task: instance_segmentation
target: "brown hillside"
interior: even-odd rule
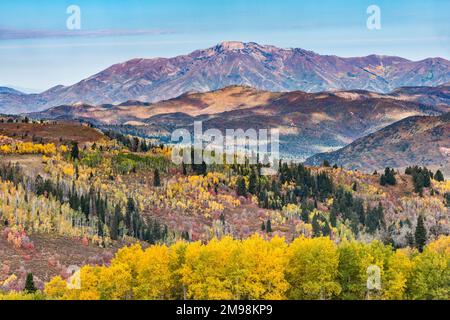
[[[334,152],[315,155],[306,161],[307,164],[320,164],[325,160],[351,169],[355,169],[367,171],[380,170],[387,166],[402,169],[407,166],[418,165],[426,166],[435,169],[439,168],[449,175],[450,171],[450,121],[449,114],[438,117],[428,117],[418,116],[408,118],[393,124],[379,131],[357,140],[348,146]]]
[[[27,142],[33,141],[39,143],[51,143],[60,144],[61,142],[76,141],[79,143],[94,142],[106,137],[97,130],[90,127],[73,122],[52,122],[50,123],[0,123],[0,135]]]

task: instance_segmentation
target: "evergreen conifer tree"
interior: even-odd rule
[[[419,215],[415,232],[415,242],[416,246],[420,253],[421,252],[422,252],[427,240],[427,232],[424,223],[424,219],[422,215]]]
[[[31,293],[31,294],[36,292],[37,291],[37,287],[36,289],[33,278],[33,274],[32,273],[28,273],[26,279],[24,290],[27,293]]]
[[[161,185],[159,170],[156,168],[154,171],[154,186],[156,187],[160,187]]]

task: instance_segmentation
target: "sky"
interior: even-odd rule
[[[112,65],[134,58],[170,57],[209,47],[224,41],[240,41],[274,45],[285,48],[295,47],[314,51],[321,54],[331,54],[345,57],[377,54],[401,56],[413,60],[419,60],[429,57],[442,57],[450,60],[450,0],[444,0],[319,0],[309,1],[299,0],[86,0],[0,0],[0,86],[8,86],[31,92],[40,92],[56,85],[71,85]],[[380,29],[368,29],[366,21],[372,14],[366,11],[371,4],[380,8]],[[68,30],[67,20],[74,16],[66,10],[73,4],[80,9],[80,30]]]

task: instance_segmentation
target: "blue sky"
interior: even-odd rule
[[[450,59],[450,0],[344,0],[340,1],[326,0],[317,1],[291,0],[164,0],[0,0],[0,84],[37,90],[43,90],[58,84],[69,85],[100,71],[109,66],[133,58],[167,57],[188,53],[196,49],[205,48],[227,40],[251,41],[283,47],[299,47],[323,54],[333,54],[341,56],[361,56],[374,53],[401,56],[414,60],[438,56]],[[67,14],[66,10],[69,5],[78,5],[81,10],[81,31],[68,31],[66,27]],[[366,28],[367,7],[374,4],[381,8],[381,30],[370,30]]]

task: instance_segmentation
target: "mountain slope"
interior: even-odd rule
[[[333,164],[341,165],[347,168],[368,171],[379,170],[387,167],[402,168],[413,165],[422,165],[434,168],[438,167],[442,169],[446,172],[450,173],[450,113],[440,116],[415,116],[404,119],[378,131],[355,141],[349,145],[339,150],[329,153],[318,154],[307,159],[306,164],[315,165],[322,163],[326,160]]]
[[[408,101],[412,101],[428,105],[440,106],[444,106],[444,112],[445,110],[445,106],[450,106],[450,84],[449,83],[435,87],[424,86],[420,87],[402,87],[397,89],[393,91],[389,94],[392,98]]]
[[[189,54],[172,58],[136,59],[114,65],[99,73],[70,86],[57,86],[37,95],[31,95],[26,104],[27,111],[37,111],[59,105],[81,102],[91,104],[118,103],[129,100],[138,100],[152,102],[173,98],[190,91],[206,92],[232,85],[251,86],[261,90],[272,91],[286,91],[301,90],[307,92],[317,92],[331,90],[349,90],[360,89],[384,93],[403,86],[435,86],[450,81],[450,61],[439,58],[431,58],[415,62],[398,57],[373,55],[356,58],[343,58],[335,56],[321,55],[302,49],[283,49],[272,46],[238,42],[225,42],[211,48],[195,51]],[[0,98],[0,112],[16,113],[23,108],[23,104]]]
[[[152,104],[138,101],[129,101],[116,105],[109,104],[97,106],[79,103],[72,105],[64,105],[52,108],[42,112],[31,114],[34,117],[40,117],[50,119],[84,119],[105,124],[125,124],[130,121],[143,121],[157,115],[163,114],[182,113],[192,116],[210,114],[214,114],[239,109],[245,109],[269,104],[284,94],[280,93],[264,92],[248,87],[231,86],[214,91],[203,93],[186,93],[176,98]]]
[[[266,92],[247,87],[232,86],[211,92],[185,94],[177,98],[152,104],[131,101],[118,105],[106,105],[94,106],[82,104],[59,106],[39,113],[29,114],[34,118],[59,119],[81,119],[100,125],[120,125],[127,124],[137,126],[149,136],[161,136],[170,137],[172,131],[177,128],[186,128],[192,131],[193,121],[202,121],[204,130],[209,128],[228,129],[258,129],[279,128],[281,136],[281,148],[283,153],[305,158],[317,153],[343,147],[356,139],[380,129],[394,122],[413,115],[438,115],[442,112],[437,108],[394,98],[390,96],[364,91],[349,91],[318,93],[307,93],[299,91],[283,93]]]
[[[17,90],[7,87],[0,87],[0,113],[5,114],[17,114],[27,112],[32,108],[35,109],[42,109],[48,101],[37,94],[26,94]]]
[[[0,87],[0,94],[7,94],[18,95],[22,95],[25,94],[15,89],[7,87]]]

